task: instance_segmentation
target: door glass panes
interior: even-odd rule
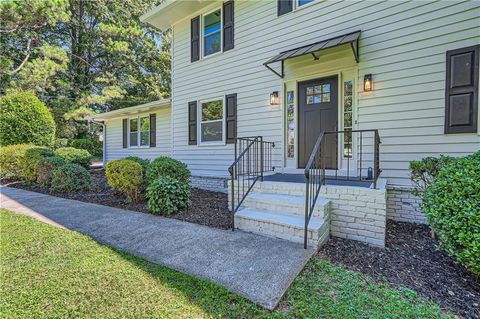
[[[352,144],[353,146],[352,137],[352,132],[351,132],[353,125],[352,121],[353,121],[352,103],[353,97],[353,81],[349,80],[344,82],[344,94],[343,99],[344,103],[343,112],[343,128],[345,132],[344,135],[344,142],[343,153],[345,158],[352,158]]]
[[[201,138],[202,142],[223,141],[223,105],[222,100],[217,100],[215,101],[205,102],[201,104]]]
[[[215,11],[204,16],[203,21],[204,50],[204,57],[217,52],[220,52],[221,48],[221,10],[219,9]]]
[[[149,117],[144,117],[140,118],[140,145],[143,146],[148,146],[150,143],[149,139],[150,137],[150,122]]]
[[[287,158],[294,158],[295,146],[294,148],[295,138],[295,130],[294,107],[295,109],[294,100],[294,91],[288,91],[286,97],[287,95],[287,112],[286,117],[287,121],[286,126],[287,134]]]
[[[306,87],[306,103],[308,104],[327,103],[331,101],[330,92],[330,84],[320,84],[318,85],[310,86]]]
[[[129,140],[130,146],[138,146],[138,119],[136,118],[134,119],[130,119],[129,126]]]

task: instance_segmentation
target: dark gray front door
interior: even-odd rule
[[[337,130],[338,124],[338,76],[300,82],[298,88],[299,121],[298,125],[299,129],[299,168],[305,168],[316,141],[321,131],[333,131]],[[337,137],[333,134],[328,134],[326,140],[324,151],[325,149],[326,169],[337,169]]]

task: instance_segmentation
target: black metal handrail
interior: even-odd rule
[[[272,142],[263,141],[263,136],[255,136],[253,137],[243,137],[235,139],[234,152],[234,161],[228,169],[231,177],[231,194],[232,228],[233,231],[234,227],[234,216],[253,187],[258,180],[263,180],[264,172],[274,171],[273,160],[273,149],[276,145]]]
[[[379,157],[379,146],[381,142],[378,130],[355,130],[333,131],[325,131],[320,133],[313,148],[304,171],[305,175],[306,190],[305,199],[305,218],[304,241],[304,248],[307,249],[308,235],[308,226],[316,204],[322,186],[328,178],[338,179],[338,145],[344,145],[342,160],[346,161],[346,177],[342,176],[343,179],[349,180],[368,181],[372,183],[374,188],[376,188],[378,178],[381,172]],[[364,139],[368,133],[373,133],[373,151],[370,153],[364,151]],[[350,161],[353,160],[353,154],[357,155],[356,161],[358,165],[356,165],[357,176],[350,176]],[[368,155],[372,155],[373,168],[367,168],[367,177],[364,177],[363,172],[367,167],[363,167],[364,162],[369,160],[364,157]],[[328,136],[333,136],[334,140],[334,151],[326,152]],[[326,169],[335,171],[335,176],[326,176]],[[327,152],[332,157],[334,152],[334,158],[326,157]],[[340,136],[343,143],[338,143]],[[359,136],[354,136],[355,132]]]

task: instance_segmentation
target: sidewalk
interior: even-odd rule
[[[8,187],[1,187],[1,207],[22,214],[28,215],[48,223],[85,234],[102,243],[127,251],[151,261],[185,273],[211,280],[244,297],[269,309],[274,309],[290,284],[314,252],[313,250],[304,250],[302,245],[278,239],[269,238],[239,231],[223,230],[142,213],[55,197]]]

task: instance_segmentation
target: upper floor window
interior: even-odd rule
[[[214,11],[203,16],[203,42],[204,50],[203,55],[207,56],[221,51],[221,41],[222,37],[221,35],[222,31],[221,24],[221,8]]]
[[[312,2],[316,0],[298,0],[298,2],[297,6],[299,7]]]
[[[280,16],[287,13],[306,5],[315,1],[317,0],[277,0],[277,12],[278,16]]]

